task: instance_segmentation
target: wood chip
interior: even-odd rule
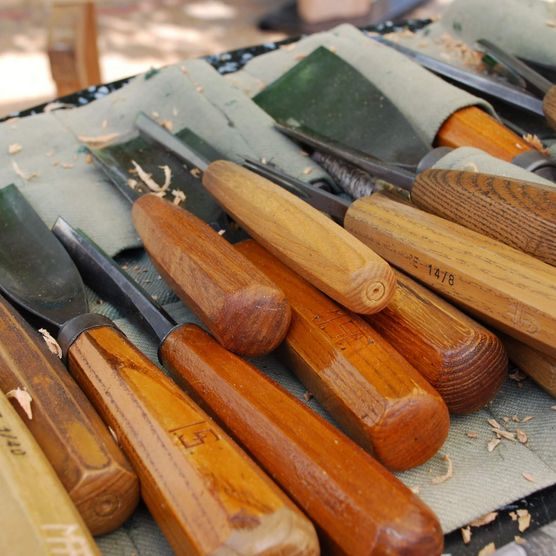
[[[19,404],[25,413],[28,419],[32,420],[33,416],[31,406],[32,398],[26,389],[17,388],[6,393],[7,398],[12,398],[16,400]]]
[[[487,448],[487,449],[489,453],[494,451],[497,446],[501,443],[501,440],[496,438],[494,438],[488,443]]]
[[[96,136],[86,136],[82,135],[78,136],[79,141],[89,146],[94,147],[101,147],[106,145],[110,143],[115,139],[121,135],[120,133],[113,133],[109,134]]]
[[[508,515],[509,515],[513,522],[517,520],[517,513],[514,511],[510,511]]]
[[[450,479],[453,475],[453,464],[450,456],[446,454],[442,457],[447,463],[447,470],[445,474],[437,477],[433,478],[431,482],[436,485],[445,482]]]
[[[63,163],[61,164],[62,168],[67,169],[72,169],[74,166],[74,164],[70,163]]]
[[[539,151],[543,154],[548,155],[549,153],[548,149],[545,147],[537,135],[529,134],[523,134],[523,140],[535,149]]]
[[[158,166],[163,170],[165,178],[164,184],[160,185],[153,180],[151,175],[144,171],[139,164],[137,164],[135,160],[131,160],[132,163],[139,177],[151,191],[158,193],[163,193],[167,191],[169,187],[171,182],[172,174],[171,170],[169,166]]]
[[[194,168],[190,170],[190,174],[194,177],[196,178],[200,178],[201,174],[201,170],[198,168]]]
[[[15,160],[12,160],[12,167],[15,173],[20,177],[26,181],[30,181],[31,180],[39,175],[37,172],[27,172],[21,169]]]
[[[535,479],[530,473],[526,472],[522,472],[522,476],[528,481],[534,483],[537,481]]]
[[[62,353],[62,349],[58,343],[44,327],[38,330],[41,334],[49,350],[56,355],[61,359],[63,354]]]
[[[87,153],[85,156],[85,160],[84,158],[86,164],[92,164],[93,162],[93,157],[91,153]]]
[[[489,513],[484,515],[469,523],[469,525],[475,527],[479,527],[483,526],[492,522],[497,518],[498,514],[498,512],[491,512]]]
[[[304,392],[303,396],[305,400],[305,401],[309,401],[313,398],[313,394],[311,392],[307,391],[305,392]]]
[[[181,205],[185,204],[186,197],[185,193],[181,190],[174,189],[174,190],[170,191],[174,198],[173,199],[173,204],[178,205],[182,204]]]
[[[517,439],[520,443],[524,444],[527,443],[528,439],[527,435],[524,431],[520,429],[516,429],[516,433]]]
[[[514,371],[508,375],[510,379],[515,381],[517,382],[521,382],[527,379],[527,375],[526,375],[519,370]]]
[[[492,419],[487,419],[487,421],[491,426],[492,427],[496,429],[500,429],[500,425],[499,424],[495,419],[491,418]]]
[[[160,116],[158,112],[154,111],[153,112],[152,110],[151,115],[153,119],[158,119]]]
[[[138,181],[134,179],[130,178],[127,181],[127,185],[132,189],[136,189],[136,188],[138,185]]]
[[[475,439],[479,436],[477,432],[473,431],[470,431],[466,433],[466,436],[470,438]]]
[[[494,553],[496,551],[496,547],[494,542],[491,542],[480,550],[477,555],[478,556],[487,556]]]
[[[512,417],[512,421],[518,423],[520,422],[520,420],[518,416],[517,415],[513,415]]]
[[[161,122],[161,126],[168,130],[168,131],[172,131],[173,129],[173,123],[171,120],[167,119],[166,119]]]
[[[526,544],[526,540],[522,537],[517,535],[515,536],[514,537],[514,542],[519,545],[521,545]]]
[[[522,419],[522,423],[527,423],[534,419],[534,417],[532,416],[527,416]]]
[[[516,513],[517,513],[518,528],[521,533],[528,529],[531,523],[531,516],[527,509],[518,509]]]
[[[8,148],[8,154],[12,155],[15,154],[16,154],[22,150],[22,146],[21,145],[17,143],[12,143],[14,144],[10,144]]]
[[[411,491],[412,492],[417,495],[420,493],[420,488],[417,484],[416,486],[413,486],[409,487]]]
[[[514,433],[500,429],[496,429],[492,428],[491,431],[495,432],[496,435],[507,440],[514,441],[515,441],[515,433]]]
[[[470,543],[472,534],[470,526],[465,527],[460,529],[463,541],[464,544],[468,544]]]

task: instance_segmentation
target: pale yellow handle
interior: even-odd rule
[[[93,539],[68,495],[48,461],[4,394],[0,391],[0,522],[2,526],[0,537],[0,554],[44,555],[57,554],[78,554],[82,556],[91,556],[100,554]]]
[[[346,214],[345,225],[347,229],[389,261],[487,322],[519,340],[554,357],[556,353],[556,268],[490,238],[405,204],[399,203],[379,194],[354,202]]]
[[[374,313],[384,308],[394,293],[396,280],[392,271],[384,260],[334,222],[302,200],[273,183],[234,163],[225,161],[218,161],[209,165],[203,176],[203,183],[210,193],[241,226],[278,258],[318,288],[343,305],[356,312],[369,314]]]

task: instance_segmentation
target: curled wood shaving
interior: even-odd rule
[[[520,429],[516,429],[516,433],[517,439],[520,443],[524,444],[527,443],[528,439],[527,435],[524,431]]]
[[[476,527],[480,527],[488,524],[492,522],[497,518],[498,514],[498,512],[491,512],[485,515],[484,515],[469,523],[470,526]]]
[[[190,173],[193,177],[198,178],[201,176],[201,170],[198,168],[192,168],[190,171]]]
[[[515,441],[515,434],[511,432],[500,429],[491,429],[491,431],[495,432],[496,435],[507,440],[514,441]]]
[[[534,417],[532,416],[526,416],[526,417],[522,419],[522,423],[527,423],[534,419]]]
[[[470,526],[466,526],[468,527],[461,528],[462,539],[463,539],[464,544],[469,544],[472,535]]]
[[[466,433],[466,436],[469,438],[475,439],[479,436],[477,432],[473,431],[470,431]]]
[[[494,450],[501,442],[501,440],[497,438],[494,438],[488,443],[487,448],[487,449],[489,453],[494,451]]]
[[[177,205],[184,204],[186,197],[185,193],[181,190],[174,189],[174,190],[170,191],[174,198],[173,200],[173,204]]]
[[[313,172],[313,168],[309,167],[307,167],[303,169],[303,174],[305,175],[309,175]]]
[[[528,529],[531,523],[531,516],[527,509],[519,509],[515,512],[517,513],[518,528],[521,533]]]
[[[519,370],[516,370],[508,375],[510,379],[515,381],[517,382],[521,382],[527,379],[527,376]]]
[[[171,170],[169,166],[159,166],[164,172],[165,180],[162,186],[158,184],[153,180],[151,175],[144,171],[139,164],[137,164],[135,160],[131,160],[132,163],[139,177],[151,191],[158,193],[162,193],[166,191],[170,185],[172,176]]]
[[[491,542],[485,546],[478,552],[477,556],[487,556],[494,553],[496,551],[496,547],[494,542]]]
[[[12,143],[14,144],[10,144],[8,148],[8,154],[12,155],[15,154],[16,154],[22,150],[22,146],[21,145],[17,143]]]
[[[109,134],[96,136],[86,136],[82,135],[78,136],[79,141],[89,146],[94,147],[101,147],[107,144],[112,142],[113,140],[121,135],[120,133],[113,133]]]
[[[446,454],[442,457],[447,463],[447,470],[445,474],[440,476],[434,477],[431,482],[436,485],[445,482],[450,479],[453,475],[453,464],[450,456]]]
[[[545,155],[548,155],[549,153],[548,149],[544,146],[538,136],[533,134],[523,134],[523,140],[532,147],[540,152]]]
[[[522,476],[528,481],[534,483],[537,481],[535,479],[530,473],[526,472],[522,472]]]
[[[58,343],[45,328],[41,328],[39,331],[43,337],[44,340],[49,350],[53,353],[59,358],[62,359],[62,349]]]
[[[137,180],[131,178],[127,180],[127,184],[131,189],[135,189],[136,188],[138,184]]]
[[[33,416],[31,406],[32,398],[26,389],[17,388],[6,393],[7,398],[14,398],[19,404],[25,413],[28,419],[32,420]]]
[[[496,429],[500,429],[500,426],[498,422],[494,419],[487,419],[487,421],[491,426],[492,427]]]
[[[29,173],[22,170],[19,166],[15,160],[12,160],[12,167],[15,173],[20,177],[26,181],[29,181],[39,175],[37,172],[31,172]]]

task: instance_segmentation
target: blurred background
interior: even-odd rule
[[[407,0],[301,0],[297,2],[278,2],[271,0],[39,0],[0,0],[0,117],[42,103],[92,84],[109,82],[181,60],[267,42],[331,27],[343,21],[364,25],[383,21],[393,14],[397,19],[437,17],[450,0],[411,1]]]

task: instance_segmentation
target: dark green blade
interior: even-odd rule
[[[74,317],[88,311],[87,303],[83,282],[73,262],[63,247],[14,185],[10,185],[0,190],[0,289],[13,301],[28,312],[57,327]]]

